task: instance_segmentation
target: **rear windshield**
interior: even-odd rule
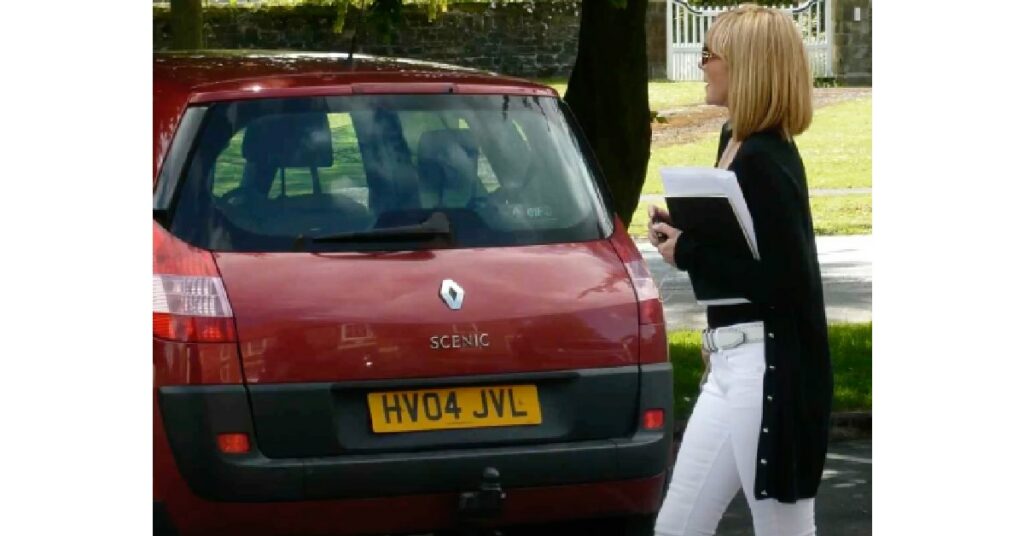
[[[217,251],[304,251],[401,250],[438,247],[485,247],[587,241],[601,238],[611,219],[595,179],[574,134],[554,98],[511,96],[421,95],[362,95],[358,96],[253,100],[216,104],[208,110],[175,205],[171,226],[172,233],[195,245]]]

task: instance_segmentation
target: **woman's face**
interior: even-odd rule
[[[712,55],[702,67],[706,84],[705,91],[705,100],[708,105],[727,106],[728,100],[729,76],[727,67],[724,61],[718,56]]]

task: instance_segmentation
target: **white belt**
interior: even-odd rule
[[[734,348],[743,344],[759,342],[764,341],[764,331],[763,322],[741,324],[713,329],[706,329],[701,332],[703,349],[708,352],[714,352]]]

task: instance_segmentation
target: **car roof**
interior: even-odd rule
[[[514,94],[558,97],[557,92],[549,87],[526,80],[457,66],[416,60],[353,54],[350,62],[348,53],[289,52],[248,50],[210,50],[183,52],[155,52],[153,62],[154,130],[154,178],[182,114],[189,104],[215,101],[292,96],[362,93],[473,93]]]
[[[352,83],[367,83],[400,81],[405,83],[445,81],[455,83],[502,86],[538,90],[546,94],[555,94],[550,88],[526,80],[458,66],[425,61],[354,54],[350,62],[348,53],[335,53],[226,50],[190,52],[154,52],[154,89],[187,91],[195,92],[205,88],[215,87],[220,90],[241,89],[255,82],[271,82],[282,79],[304,78],[303,85],[309,87],[337,84],[342,80]]]

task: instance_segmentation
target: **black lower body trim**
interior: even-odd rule
[[[659,430],[637,430],[620,438],[527,445],[294,458],[267,458],[255,444],[249,453],[237,455],[222,454],[216,448],[217,433],[244,432],[255,438],[245,386],[161,387],[160,404],[164,425],[180,471],[194,493],[209,500],[246,502],[265,501],[289,501],[373,497],[463,491],[478,488],[483,470],[489,466],[499,470],[503,488],[536,487],[645,478],[665,472],[671,452],[672,369],[668,363],[640,367],[637,424],[644,408],[663,408],[666,412],[666,426]],[[624,400],[623,404],[633,404],[635,400]]]
[[[172,522],[163,502],[159,501],[154,501],[153,506],[153,536],[177,536],[178,532]]]

